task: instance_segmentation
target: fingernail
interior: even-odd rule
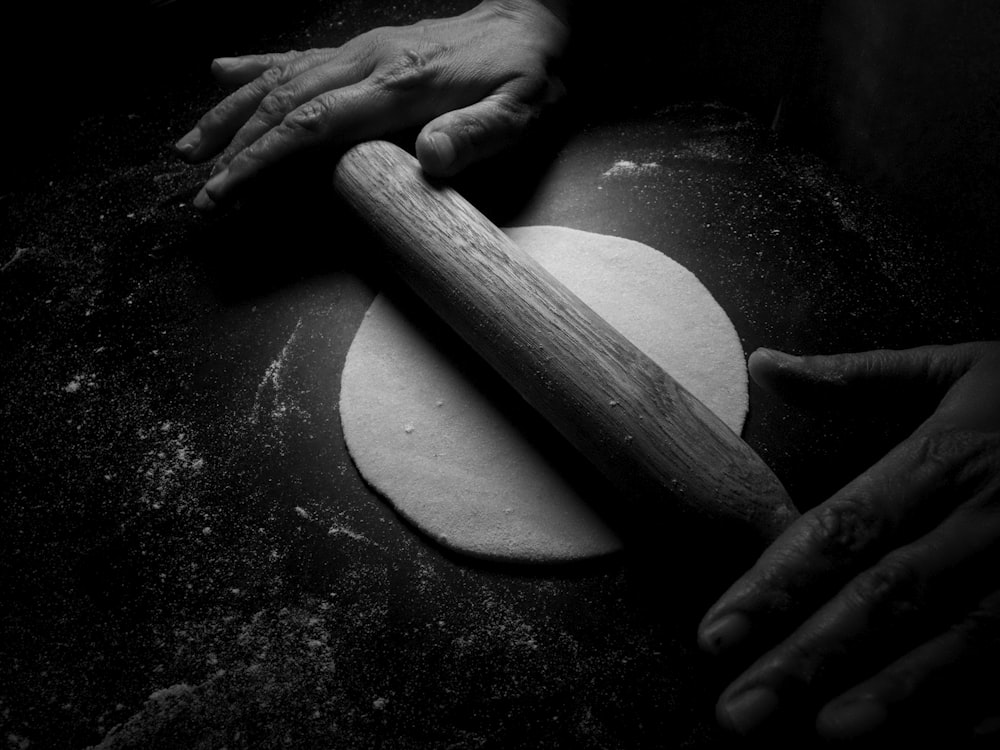
[[[228,168],[228,160],[224,159],[224,156],[220,156],[215,162],[212,167],[209,177],[213,177],[217,175],[224,170]]]
[[[240,58],[236,57],[222,57],[214,59],[212,64],[217,67],[224,68],[232,67],[238,64]]]
[[[195,127],[179,140],[175,143],[175,148],[184,155],[188,155],[195,150],[201,141],[202,135],[199,127]]]
[[[702,648],[710,653],[717,655],[732,648],[745,640],[750,632],[752,623],[748,617],[741,613],[736,612],[726,614],[710,623],[699,631],[699,642]]]
[[[222,188],[228,177],[229,170],[226,168],[211,177],[205,185],[204,190],[214,201],[218,201],[223,196],[224,192]]]
[[[773,349],[762,347],[757,350],[758,355],[765,356],[777,362],[786,361],[790,359],[795,359],[794,355],[792,355]]]
[[[719,718],[729,729],[739,734],[748,734],[768,719],[775,711],[779,704],[779,699],[773,691],[767,688],[759,687],[740,694],[725,703],[722,707]]]
[[[840,707],[829,709],[823,712],[822,722],[825,733],[841,739],[851,739],[865,735],[877,729],[885,723],[887,716],[886,708],[879,702],[872,700],[858,700]]]
[[[429,135],[427,139],[437,159],[439,168],[446,169],[452,165],[456,157],[456,152],[452,140],[447,134],[440,132],[434,132]]]
[[[204,188],[202,188],[193,200],[192,205],[200,211],[210,211],[215,208],[215,204],[207,194]]]

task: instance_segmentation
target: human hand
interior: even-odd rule
[[[699,627],[699,644],[709,653],[758,657],[723,693],[716,707],[719,723],[743,735],[806,719],[824,739],[849,740],[925,731],[962,720],[967,728],[986,714],[982,685],[993,685],[993,713],[1000,714],[997,671],[1000,666],[1000,342],[991,342],[801,358],[760,349],[748,360],[752,377],[763,386],[796,401],[866,396],[884,399],[929,396],[940,399],[935,411],[903,442],[831,498],[800,517],[710,609]]]
[[[564,90],[551,68],[567,44],[568,29],[561,19],[537,0],[487,0],[468,12],[452,18],[421,21],[411,26],[378,28],[357,36],[340,47],[216,59],[212,70],[218,81],[238,88],[200,119],[197,125],[175,145],[184,159],[200,162],[220,153],[211,178],[193,202],[205,210],[228,200],[263,170],[309,148],[323,145],[340,147],[422,125],[415,151],[425,171],[436,176],[448,176],[514,142],[547,105],[557,99]]]

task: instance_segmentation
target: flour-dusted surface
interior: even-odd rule
[[[11,748],[150,750],[157,748],[350,750],[650,750],[712,750],[732,744],[714,722],[718,686],[691,634],[704,610],[742,569],[709,581],[700,566],[651,567],[643,554],[614,555],[590,565],[519,567],[481,564],[424,542],[359,477],[342,440],[337,388],[345,356],[383,276],[353,264],[368,246],[317,183],[284,182],[235,211],[206,220],[187,206],[211,165],[179,165],[167,148],[219,95],[200,71],[194,86],[143,90],[150,105],[69,124],[73,137],[31,155],[40,179],[0,201],[0,385],[0,594],[0,735]],[[746,352],[761,344],[804,354],[985,338],[997,331],[998,266],[915,238],[876,203],[807,156],[790,155],[767,129],[720,107],[687,107],[648,118],[587,128],[562,151],[522,214],[492,210],[486,215],[516,225],[561,225],[633,238],[669,252],[703,281],[734,321]],[[796,409],[758,391],[743,433],[800,501],[818,502],[880,457],[891,444],[879,415]],[[336,44],[369,27],[450,14],[442,4],[347,1],[322,6],[329,19],[315,35],[250,45],[259,50]],[[486,172],[472,203],[481,209],[522,198],[527,163],[504,158],[511,180]],[[620,160],[660,164],[659,170],[601,176]],[[813,744],[784,736],[774,744],[813,750]]]
[[[341,385],[341,417],[347,444],[361,473],[409,522],[448,548],[482,558],[522,562],[565,561],[599,556],[619,549],[620,540],[599,513],[610,491],[602,482],[580,481],[590,470],[560,448],[561,439],[541,424],[496,378],[475,363],[458,340],[380,294],[372,304],[349,350]],[[692,273],[657,250],[631,240],[561,227],[542,226],[509,229],[509,235],[558,279],[712,409],[736,432],[740,432],[747,411],[747,380],[740,340],[724,311]]]

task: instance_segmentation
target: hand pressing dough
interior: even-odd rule
[[[371,304],[349,350],[342,376],[340,410],[346,443],[361,474],[405,519],[449,549],[481,558],[511,562],[556,562],[591,558],[618,550],[621,542],[596,509],[616,504],[599,496],[611,492],[589,466],[453,333],[411,302],[398,304],[381,294]],[[541,226],[506,229],[510,237],[564,284],[709,407],[738,434],[748,411],[747,378],[742,348],[732,323],[704,286],[689,271],[653,248],[630,240],[560,227]]]

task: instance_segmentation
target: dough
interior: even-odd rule
[[[371,304],[349,350],[342,376],[340,410],[346,443],[362,476],[410,523],[451,550],[481,558],[514,562],[555,562],[591,558],[618,550],[621,542],[596,509],[599,494],[612,491],[496,374],[488,370],[458,337],[414,303],[379,295]],[[741,344],[729,318],[693,274],[655,249],[630,240],[560,227],[509,228],[508,235],[563,283],[705,403],[737,433],[741,431],[748,404],[746,371]]]

